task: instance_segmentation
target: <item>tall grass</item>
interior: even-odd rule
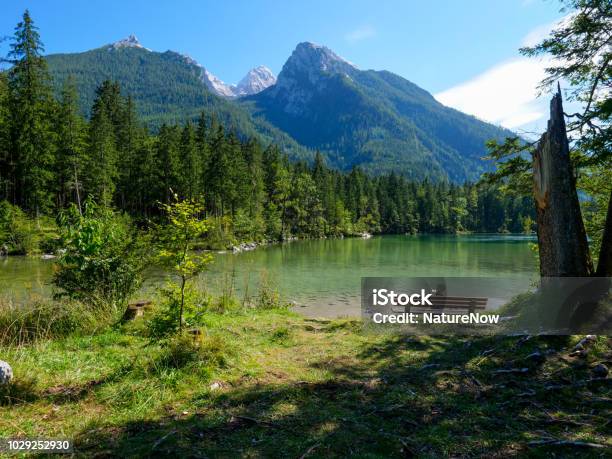
[[[63,301],[59,302],[41,298],[33,298],[25,303],[17,303],[10,299],[0,298],[0,346],[18,346],[35,342],[41,340],[60,338],[76,332],[91,333],[109,324],[109,316],[108,311],[95,310],[75,301]]]

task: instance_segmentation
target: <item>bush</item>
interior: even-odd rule
[[[134,228],[127,216],[116,214],[109,209],[96,206],[92,200],[85,204],[82,216],[74,205],[67,211],[61,214],[58,219],[62,244],[65,252],[59,257],[53,283],[57,288],[56,297],[66,297],[84,302],[99,308],[111,309],[123,308],[132,294],[138,289],[142,281],[142,275],[148,259],[145,241]]]
[[[254,303],[255,308],[264,310],[288,307],[288,304],[282,302],[281,299],[280,294],[276,288],[270,282],[266,272],[262,272],[260,282],[259,290]]]
[[[180,286],[170,282],[166,286],[158,290],[160,297],[160,305],[151,319],[148,324],[148,335],[154,338],[162,338],[178,331],[179,327],[179,314],[182,296]],[[185,289],[184,295],[183,318],[183,326],[191,327],[201,324],[204,312],[210,309],[211,299],[207,296],[199,292],[189,284]]]
[[[159,360],[156,362],[158,369],[163,368],[181,368],[189,366],[197,366],[209,368],[216,368],[225,366],[230,352],[228,345],[220,336],[204,336],[200,339],[194,339],[194,336],[188,333],[181,333],[166,342]]]
[[[6,252],[6,254],[24,255],[36,251],[37,247],[37,232],[35,223],[18,207],[12,205],[5,200],[0,203],[0,252]]]

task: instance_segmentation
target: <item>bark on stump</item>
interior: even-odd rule
[[[603,277],[612,277],[612,193],[611,193],[607,211],[606,221],[602,239],[598,262],[597,275]]]
[[[540,273],[542,277],[580,277],[589,276],[594,273],[575,185],[575,179],[570,159],[568,142],[563,112],[560,89],[552,100],[550,106],[550,117],[547,130],[541,137],[533,158],[534,195],[536,203],[537,230],[540,260]]]

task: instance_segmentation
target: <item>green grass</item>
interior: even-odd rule
[[[15,383],[0,396],[0,437],[65,437],[74,439],[76,456],[129,457],[339,457],[505,457],[524,454],[538,457],[599,456],[610,453],[610,381],[590,381],[592,365],[612,360],[609,338],[600,336],[584,358],[569,356],[579,337],[496,337],[478,338],[418,337],[375,333],[354,320],[317,320],[303,318],[285,310],[272,309],[206,315],[200,346],[179,337],[163,347],[145,338],[143,322],[136,321],[89,336],[74,336],[17,347],[0,347],[0,358],[13,364]],[[589,442],[608,446],[608,450],[576,446],[529,446],[530,442],[546,439]],[[546,359],[539,363],[525,357],[538,350]],[[507,368],[529,368],[526,373],[494,373]]]

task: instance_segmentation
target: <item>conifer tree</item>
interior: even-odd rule
[[[181,183],[181,163],[179,146],[180,140],[180,132],[177,126],[172,126],[162,125],[159,132],[156,144],[156,153],[158,169],[158,181],[160,189],[158,193],[162,198],[162,202],[170,202],[173,198],[172,190],[178,193]]]
[[[118,198],[119,204],[124,208],[135,210],[135,202],[137,193],[136,186],[138,179],[138,169],[142,166],[140,157],[141,147],[143,140],[143,133],[138,121],[135,104],[132,97],[128,95],[126,98],[120,98],[119,123],[116,128],[117,144],[119,184],[118,184],[120,192]]]
[[[90,148],[87,172],[87,190],[95,199],[99,203],[105,206],[112,205],[118,174],[118,162],[116,126],[118,125],[119,113],[119,97],[118,88],[111,82],[105,81],[97,90],[92,112],[89,130],[89,142]]]
[[[8,59],[13,65],[8,74],[12,135],[12,146],[14,153],[13,161],[15,165],[13,186],[15,201],[25,209],[38,215],[51,207],[53,195],[50,191],[53,178],[53,168],[54,156],[51,117],[54,107],[48,70],[43,54],[44,50],[38,31],[27,9],[15,29],[15,34],[9,52]]]
[[[9,200],[14,201],[11,196],[11,192],[14,191],[13,184],[14,175],[12,174],[13,166],[10,131],[10,116],[8,82],[5,74],[0,72],[0,200]]]
[[[58,205],[61,209],[72,202],[77,203],[77,207],[81,213],[83,171],[86,161],[85,152],[86,154],[85,121],[79,113],[77,92],[74,78],[71,76],[66,80],[62,89],[58,115],[56,121],[57,143],[56,175],[57,185]]]
[[[201,194],[200,184],[202,159],[198,153],[198,148],[196,140],[196,134],[192,124],[188,121],[183,128],[181,135],[181,139],[180,148],[183,165],[182,170],[182,177],[181,190],[183,195],[188,199],[192,199]]]

